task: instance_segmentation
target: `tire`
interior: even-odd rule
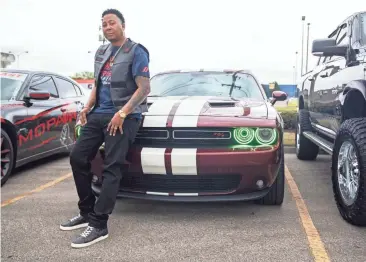
[[[284,199],[285,183],[285,170],[284,165],[285,167],[284,160],[284,149],[282,144],[281,151],[281,161],[279,170],[276,179],[267,195],[258,201],[257,202],[258,204],[265,205],[282,205]]]
[[[1,129],[1,186],[3,186],[7,181],[13,170],[14,166],[14,150],[12,142],[5,130]]]
[[[343,219],[350,224],[357,226],[366,226],[366,118],[353,118],[345,121],[341,126],[336,137],[332,158],[332,181],[334,197],[338,209]],[[343,145],[348,145],[353,146],[355,153],[355,159],[357,159],[358,166],[353,167],[359,175],[358,178],[358,185],[354,199],[355,200],[348,203],[342,195],[342,189],[341,191],[338,175],[338,158]]]
[[[309,112],[305,110],[301,109],[298,113],[296,131],[296,137],[295,135],[296,143],[295,142],[296,150],[296,155],[298,159],[303,160],[314,160],[317,158],[319,151],[319,147],[304,136],[303,133],[305,131],[312,131],[312,128],[309,116]]]

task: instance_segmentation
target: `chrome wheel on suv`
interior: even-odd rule
[[[344,203],[348,206],[352,205],[355,201],[357,197],[359,186],[360,173],[359,170],[359,165],[356,152],[353,144],[349,141],[345,141],[341,146],[339,151],[338,160],[338,183],[340,192]]]

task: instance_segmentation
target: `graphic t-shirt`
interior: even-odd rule
[[[101,70],[99,82],[97,89],[98,100],[98,104],[93,111],[94,113],[115,114],[118,110],[114,105],[111,98],[110,88],[111,72],[110,60],[115,54],[119,48],[118,46],[112,46],[112,50],[110,58],[106,62]],[[135,49],[134,58],[132,66],[132,74],[134,79],[138,76],[150,77],[149,68],[149,59],[147,53],[142,47],[138,46]],[[134,117],[141,118],[141,114],[130,114],[129,117]]]

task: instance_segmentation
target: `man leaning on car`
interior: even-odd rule
[[[108,237],[107,221],[114,208],[120,181],[122,176],[121,169],[130,145],[134,140],[140,125],[142,113],[147,111],[147,97],[150,91],[149,58],[149,52],[145,47],[125,37],[125,21],[123,16],[118,10],[108,9],[102,13],[102,22],[104,36],[110,43],[99,47],[95,55],[94,69],[96,83],[91,92],[90,98],[80,113],[80,120],[83,127],[80,135],[70,155],[70,161],[79,198],[78,205],[80,211],[77,216],[60,225],[61,230],[71,230],[86,227],[85,231],[72,241],[71,246],[77,248],[86,247]],[[105,154],[102,189],[97,200],[92,192],[91,185],[90,161],[93,159],[103,142],[105,143]]]

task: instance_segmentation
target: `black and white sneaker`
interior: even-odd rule
[[[60,225],[60,229],[63,230],[68,231],[77,229],[85,227],[89,226],[88,225],[88,221],[83,217],[80,214],[72,218],[66,222]]]
[[[81,248],[89,246],[107,238],[108,236],[108,228],[100,229],[94,227],[88,226],[84,231],[84,232],[79,235],[76,239],[72,241],[71,246],[74,248]]]

